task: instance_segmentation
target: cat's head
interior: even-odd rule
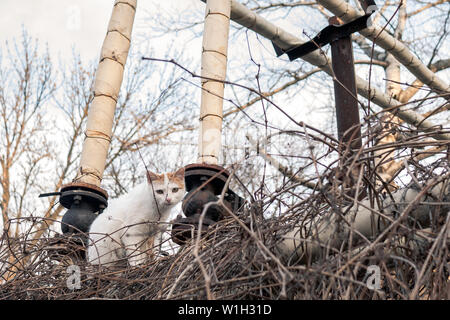
[[[158,206],[164,209],[175,205],[182,200],[185,194],[184,171],[184,167],[175,172],[171,172],[160,174],[156,174],[152,172],[148,171],[147,174],[147,181],[149,186],[153,187],[154,196],[158,204]],[[153,193],[151,196],[153,197]]]

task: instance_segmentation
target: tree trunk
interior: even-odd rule
[[[401,102],[400,97],[402,92],[401,83],[400,85],[401,79],[400,64],[392,54],[387,53],[385,60],[387,64],[385,69],[386,79],[386,91],[387,95]],[[394,158],[395,156],[396,148],[395,147],[388,149],[382,149],[375,152],[375,164],[378,175],[383,181],[387,183],[391,177],[389,174],[390,168],[396,165]],[[397,142],[397,138],[394,132],[396,127],[401,124],[402,121],[398,118],[392,115],[386,115],[382,118],[386,121],[386,125],[380,134],[381,138],[376,145],[380,145]],[[407,16],[406,11],[406,0],[403,1],[399,14],[399,19],[394,34],[395,39],[400,41],[406,24],[406,20]],[[389,185],[390,189],[395,190],[398,186],[392,181]],[[377,179],[377,187],[381,186],[382,182]]]

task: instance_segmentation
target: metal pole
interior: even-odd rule
[[[359,149],[361,146],[361,139],[360,120],[357,99],[357,95],[352,44],[351,37],[347,36],[331,42],[332,62],[334,77],[334,83],[335,101],[337,121],[338,133],[339,140],[352,149]],[[336,17],[332,17],[329,22],[336,25],[338,22]]]
[[[94,85],[94,97],[89,110],[79,170],[74,181],[91,184],[99,187],[102,179],[112,134],[112,129],[114,122],[114,115],[117,101],[123,77],[126,62],[130,45],[132,29],[136,10],[137,0],[116,0],[114,6],[109,23],[107,33],[102,48],[100,61],[96,73]]]
[[[359,163],[349,166],[349,162],[353,161],[353,156],[362,145],[361,140],[361,129],[357,97],[352,42],[350,35],[346,35],[330,42],[331,48],[334,88],[338,138],[341,143],[340,166],[336,177],[341,183],[341,187],[348,197],[355,197],[355,192],[354,177],[358,174],[360,166]],[[337,25],[341,24],[337,17],[333,17],[328,21],[332,24]],[[357,198],[365,197],[365,188],[361,188],[362,193]],[[343,177],[348,176],[350,180]],[[345,200],[342,204],[346,204]]]

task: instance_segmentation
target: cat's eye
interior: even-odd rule
[[[179,188],[173,188],[172,191],[174,193],[178,192],[179,190]]]
[[[155,191],[157,192],[155,193],[160,194],[164,194],[164,191],[160,189],[159,189]]]

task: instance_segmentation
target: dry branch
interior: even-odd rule
[[[263,158],[281,173],[285,176],[293,181],[293,182],[298,183],[306,187],[311,189],[315,189],[316,184],[301,177],[294,173],[288,168],[282,165],[280,162],[270,155],[267,152],[264,148],[264,145],[259,146],[259,141],[255,141],[250,135],[246,135],[247,140],[251,143],[256,150],[258,150],[258,154]]]
[[[406,158],[404,162],[412,182],[398,191],[384,194],[372,188],[368,197],[362,200],[347,196],[345,205],[338,184],[329,178],[336,169],[352,171],[350,165],[340,168],[330,167],[320,172],[320,182],[312,192],[303,193],[295,181],[284,182],[277,190],[262,197],[255,193],[242,212],[234,213],[208,230],[208,236],[196,238],[174,253],[161,255],[141,266],[112,269],[89,265],[79,255],[79,248],[69,239],[51,236],[45,225],[53,222],[44,218],[22,217],[13,223],[28,223],[29,231],[16,237],[3,236],[0,242],[0,299],[205,299],[209,297],[219,299],[407,299],[411,297],[422,299],[448,299],[449,217],[449,170],[447,152],[440,152],[446,144],[420,135],[412,141],[399,141],[362,150],[354,163],[367,163],[375,149],[425,147],[423,152]],[[381,291],[370,291],[366,284],[368,265],[375,265],[381,268],[382,286]],[[67,287],[67,267],[73,263],[81,267],[81,288],[75,291]],[[370,186],[375,184],[372,170],[367,166],[355,184],[363,189],[363,181]],[[287,194],[294,200],[280,209],[272,207],[276,203],[282,203]],[[434,161],[427,165],[418,162],[432,152],[438,152],[433,154]],[[337,141],[329,141],[328,150],[338,150]],[[250,177],[257,183],[266,178],[256,176]],[[13,266],[14,277],[6,279]],[[321,161],[319,155],[308,164]],[[41,232],[41,236],[34,242],[34,235]]]
[[[322,255],[325,250],[339,249],[348,238],[350,233],[356,233],[362,240],[375,238],[379,241],[372,242],[371,246],[382,240],[384,235],[398,226],[404,220],[412,220],[414,224],[419,224],[422,228],[427,227],[432,223],[429,216],[431,208],[426,202],[433,202],[439,199],[448,199],[450,195],[448,174],[426,182],[423,188],[417,189],[411,186],[394,192],[380,204],[380,208],[372,209],[369,198],[350,206],[341,210],[348,213],[344,217],[331,212],[302,222],[301,226],[295,228],[288,233],[282,236],[283,240],[279,246],[280,253],[290,259],[304,263],[313,261]],[[370,245],[363,250],[370,250]]]

